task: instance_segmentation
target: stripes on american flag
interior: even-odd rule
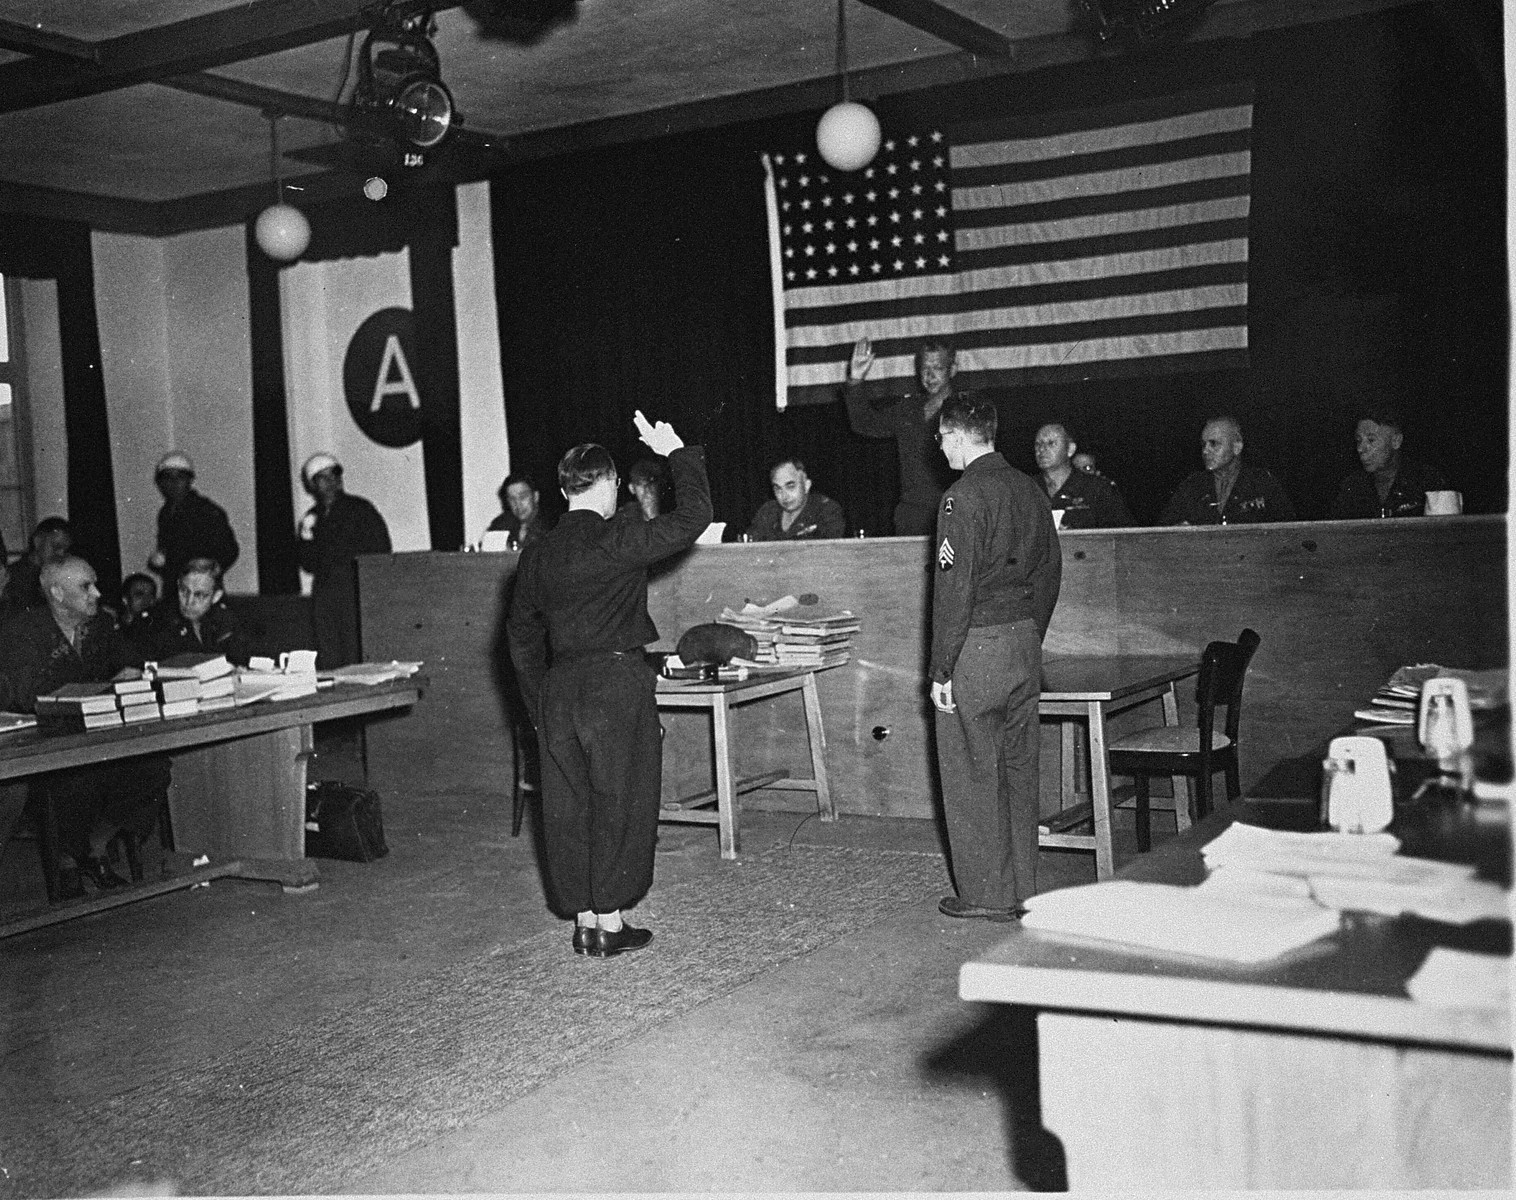
[[[914,374],[914,349],[926,337],[944,337],[956,348],[960,389],[1246,365],[1248,236],[1252,87],[1244,84],[1082,111],[1027,116],[948,131],[889,133],[876,161],[860,173],[833,172],[813,151],[765,157],[775,311],[777,400],[780,405],[832,400],[857,338],[871,338],[876,358],[868,382],[895,392]]]

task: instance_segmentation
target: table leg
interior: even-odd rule
[[[836,820],[836,810],[830,791],[825,755],[826,749],[821,707],[814,674],[808,674],[802,688],[810,751],[812,771],[815,787],[818,811],[822,821],[831,822]]]
[[[307,760],[313,751],[312,727],[303,725],[174,752],[169,799],[176,849],[219,859],[253,859],[288,865],[288,878],[279,877],[287,890],[305,890],[316,885],[315,863],[303,857]]]
[[[1077,803],[1077,786],[1076,767],[1077,745],[1076,733],[1077,727],[1075,721],[1065,718],[1060,720],[1061,760],[1060,767],[1061,780],[1060,787],[1060,809],[1066,809]]]
[[[714,744],[713,749],[717,797],[720,856],[726,859],[736,859],[738,852],[738,818],[734,768],[729,731],[729,708],[726,695],[717,695],[712,707],[713,733]]]
[[[1098,880],[1110,878],[1114,871],[1112,840],[1112,815],[1109,770],[1106,748],[1106,734],[1104,722],[1104,705],[1098,701],[1090,701],[1086,707],[1089,743],[1089,764],[1097,875]]]
[[[1190,784],[1187,776],[1177,775],[1171,777],[1176,826],[1176,832],[1181,833],[1188,829],[1192,822],[1191,815]],[[1179,725],[1175,687],[1171,681],[1163,693],[1162,700],[1165,727]]]

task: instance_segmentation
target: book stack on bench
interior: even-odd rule
[[[139,675],[135,678],[121,679],[114,682],[113,686],[124,724],[138,724],[161,720],[162,714],[157,694],[152,680]]]
[[[35,707],[38,730],[43,733],[67,733],[123,725],[122,715],[113,683],[68,683],[51,692],[37,695]]]
[[[774,647],[778,664],[788,667],[822,668],[840,665],[850,660],[852,636],[862,628],[859,619],[848,610],[822,615],[799,616],[792,610],[781,615],[779,633]]]
[[[157,663],[153,675],[163,718],[170,719],[234,706],[235,676],[233,667],[224,655],[199,652],[188,652],[172,656]]]

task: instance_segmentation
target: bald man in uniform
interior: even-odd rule
[[[1244,442],[1241,424],[1232,416],[1216,416],[1207,421],[1201,433],[1201,452],[1204,469],[1188,476],[1170,498],[1159,519],[1159,525],[1217,525],[1295,521],[1293,505],[1273,474],[1269,470],[1242,462]]]
[[[0,709],[34,712],[38,696],[67,684],[108,682],[126,667],[140,667],[143,655],[123,640],[113,614],[101,608],[94,568],[80,558],[68,556],[42,565],[40,583],[47,605],[24,612],[9,623],[0,642]],[[38,779],[35,786],[46,790],[53,805],[60,851],[74,860],[79,872],[59,877],[60,892],[66,898],[82,895],[86,882],[98,889],[116,888],[126,882],[114,873],[107,856],[109,842],[119,833],[140,839],[152,831],[171,776],[166,756],[144,756],[54,772]]]
[[[938,516],[929,667],[943,797],[956,895],[942,898],[939,911],[950,917],[1013,921],[1037,889],[1041,648],[1061,585],[1061,553],[1049,506],[1037,483],[1008,464],[994,448],[997,420],[994,403],[954,396],[942,406],[938,437],[948,464],[964,473],[943,497]]]

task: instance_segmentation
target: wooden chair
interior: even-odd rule
[[[1261,640],[1255,631],[1245,628],[1236,642],[1212,641],[1203,652],[1198,688],[1198,726],[1161,726],[1140,730],[1115,740],[1107,749],[1111,773],[1133,776],[1136,788],[1136,834],[1140,851],[1150,850],[1150,781],[1153,776],[1186,775],[1196,780],[1196,819],[1206,816],[1212,808],[1212,778],[1215,772],[1225,770],[1228,802],[1240,797],[1239,732],[1244,682],[1249,663]],[[1224,730],[1215,729],[1216,708],[1223,705],[1227,708]]]

